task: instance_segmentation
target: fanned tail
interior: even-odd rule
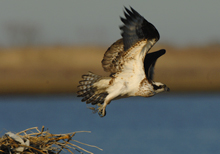
[[[93,84],[101,79],[101,76],[95,74],[91,72],[88,73],[82,76],[83,80],[79,81],[79,87],[78,85],[79,91],[77,91],[77,97],[83,97],[82,102],[86,101],[87,104],[91,103],[92,105],[101,104],[103,103],[105,98],[107,95],[107,93],[99,93],[97,92],[97,88],[94,87]]]

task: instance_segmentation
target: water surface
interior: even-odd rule
[[[85,130],[93,132],[76,134],[75,139],[82,142],[98,146],[105,151],[100,151],[94,148],[82,147],[95,153],[111,154],[116,153],[123,153],[132,154],[136,153],[179,154],[193,154],[197,153],[201,154],[220,153],[220,97],[219,93],[163,93],[150,98],[134,97],[113,101],[107,108],[107,116],[101,119],[97,114],[93,114],[92,111],[86,108],[86,104],[81,102],[75,95],[21,95],[11,96],[13,95],[0,96],[0,125],[1,137],[7,131],[18,132],[25,129],[36,126],[40,128],[44,125],[52,133],[65,133]]]

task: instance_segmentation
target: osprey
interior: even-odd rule
[[[89,107],[97,112],[103,118],[106,114],[106,107],[112,100],[122,98],[133,96],[138,96],[149,97],[161,92],[170,90],[165,84],[158,82],[153,81],[154,65],[155,67],[156,60],[166,52],[164,49],[154,52],[148,53],[154,44],[159,40],[160,36],[156,28],[131,7],[130,6],[130,10],[125,7],[125,11],[124,12],[125,18],[120,17],[124,25],[120,27],[121,31],[122,38],[118,40],[109,47],[105,53],[102,61],[102,65],[103,69],[111,74],[107,78],[90,72],[82,76],[83,80],[79,81],[79,90],[77,93],[77,97],[83,97],[82,101],[86,101],[87,104],[92,103],[90,104],[95,105],[99,108],[95,108]]]

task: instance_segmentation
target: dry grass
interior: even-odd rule
[[[103,55],[107,48],[108,47],[82,46],[54,46],[52,47],[37,47],[15,48],[0,48],[0,93],[66,93],[71,93],[76,92],[76,87],[81,77],[81,75],[89,71],[102,75],[109,75],[104,72],[101,66],[101,62]],[[200,47],[196,47],[176,48],[165,45],[158,44],[152,50],[152,51],[163,48],[167,49],[167,53],[159,59],[156,65],[155,76],[155,81],[160,81],[167,84],[171,89],[173,91],[190,91],[197,90],[201,91],[216,90],[220,91],[220,45],[217,44]]]
[[[85,152],[90,154],[94,154],[93,153],[75,144],[77,144],[77,143],[102,150],[102,149],[99,148],[95,146],[86,144],[72,139],[76,133],[86,132],[85,131],[68,133],[66,134],[50,134],[48,130],[44,131],[44,125],[40,131],[37,127],[35,127],[27,129],[15,134],[10,132],[7,132],[4,136],[0,137],[0,154],[19,154],[17,153],[24,154],[58,154],[63,151],[69,152],[69,153],[73,154],[76,152],[78,152],[82,154]]]

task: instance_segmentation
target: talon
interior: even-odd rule
[[[104,117],[106,114],[105,106],[100,104],[98,104],[99,108],[98,109],[98,113],[100,117]]]
[[[104,109],[102,109],[98,111],[98,113],[100,117],[104,117],[106,114],[106,110]]]

